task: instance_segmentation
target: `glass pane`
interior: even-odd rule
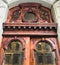
[[[12,62],[11,58],[11,54],[5,54],[5,64],[11,64],[11,60]]]
[[[53,62],[53,58],[52,53],[47,53],[45,54],[46,60],[46,64],[53,64],[54,60]]]
[[[36,14],[33,12],[27,12],[24,17],[25,20],[33,20],[31,21],[36,20]]]
[[[11,45],[12,47],[12,51],[17,51],[15,50],[16,48],[16,42],[12,42]]]
[[[20,46],[17,42],[16,45],[16,51],[18,51]]]
[[[52,51],[51,46],[46,42],[39,42],[36,46],[36,50],[39,51],[43,52],[42,51],[48,52],[47,51],[49,52]]]
[[[42,54],[38,54],[37,58],[39,58],[37,60],[38,64],[43,64],[43,55]]]
[[[45,50],[49,52],[50,51],[52,50],[49,44],[47,42],[45,45]]]
[[[13,57],[13,64],[19,64],[19,62],[20,54],[14,54]]]
[[[5,51],[12,52],[18,52],[19,50],[19,53],[22,49],[22,46],[20,42],[16,41],[11,42],[8,46],[8,49]]]
[[[41,43],[38,43],[37,46],[37,50],[41,50]]]
[[[13,62],[11,63],[15,64],[22,65],[23,61],[23,55],[24,57],[23,53],[19,53],[21,54],[14,54],[13,57]]]

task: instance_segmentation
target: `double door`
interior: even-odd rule
[[[40,37],[23,37],[25,42],[23,43],[17,40],[14,40],[8,45],[8,49],[5,51],[5,59],[4,59],[4,65],[55,65],[55,53],[54,52],[53,53],[50,45],[49,42],[46,42],[46,41],[42,41]],[[23,46],[23,44],[25,45]],[[23,48],[24,47],[24,48]]]

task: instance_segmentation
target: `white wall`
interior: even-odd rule
[[[6,4],[1,0],[0,1],[0,42],[1,44],[2,33],[3,31],[2,26],[3,28],[2,23],[6,21],[8,10],[8,8],[7,4]]]
[[[58,30],[57,35],[58,33],[59,44],[60,42],[60,1],[57,1],[53,6],[52,10],[54,11],[52,12],[55,22],[58,23]]]
[[[21,3],[32,2],[40,3],[41,4],[49,8],[51,8],[51,5],[57,0],[47,0],[49,1],[45,0],[3,0],[8,4],[9,8],[11,8]]]

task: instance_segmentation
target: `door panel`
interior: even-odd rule
[[[17,41],[12,41],[8,46],[8,48],[5,52],[5,56],[4,63],[6,65],[22,65],[23,59],[23,52],[25,51],[22,50],[22,46],[21,42]]]
[[[40,38],[31,38],[31,41],[32,43],[31,43],[31,46],[33,46],[31,50],[32,51],[32,54],[31,55],[33,55],[31,56],[32,57],[32,59],[35,59],[33,60],[35,62],[32,65],[56,65],[56,63],[55,63],[55,53],[52,50],[51,46],[50,45],[49,42],[46,42],[46,41],[39,41]],[[38,42],[37,41],[38,41]],[[32,56],[33,56],[33,57]]]
[[[55,62],[55,55],[54,54],[56,53],[52,52],[52,51],[51,47],[49,43],[45,41],[40,41],[39,42],[40,38],[26,37],[25,38],[25,42],[26,42],[24,51],[22,48],[23,47],[21,43],[17,41],[15,41],[11,42],[8,46],[8,48],[5,52],[5,65],[56,65]]]

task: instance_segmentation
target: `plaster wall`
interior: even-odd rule
[[[60,44],[60,0],[58,1],[53,5],[52,12],[53,17],[54,21],[58,24],[58,30],[57,31],[59,42]]]
[[[51,5],[55,2],[57,1],[55,0],[47,0],[49,1],[45,0],[2,0],[4,1],[8,4],[9,8],[11,8],[21,3],[32,2],[34,2],[42,4],[42,5],[47,7],[50,8],[51,8]]]

